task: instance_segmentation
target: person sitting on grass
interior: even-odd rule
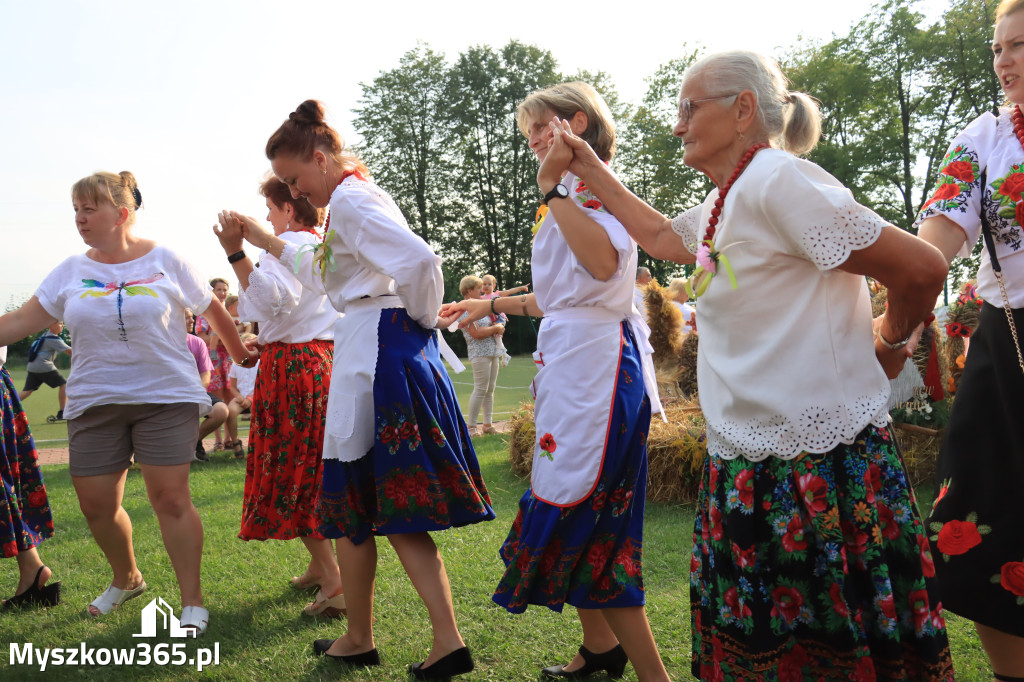
[[[238,429],[237,420],[239,415],[251,413],[252,397],[255,387],[259,365],[258,360],[255,366],[248,368],[233,364],[229,372],[230,391],[233,397],[228,405],[228,416],[226,424],[227,446],[232,448],[235,457],[240,459],[245,457],[245,450],[241,441],[238,437]],[[242,333],[241,338],[244,342],[255,341],[257,337],[251,333]],[[228,309],[230,314],[231,306],[229,302]]]
[[[53,362],[57,354],[63,352],[71,355],[72,348],[64,342],[60,335],[63,329],[63,321],[56,321],[45,330],[31,345],[28,356],[27,375],[24,387],[17,395],[21,403],[44,383],[50,387],[58,389],[59,408],[56,416],[57,420],[62,420],[64,408],[67,402],[66,389],[66,381]]]

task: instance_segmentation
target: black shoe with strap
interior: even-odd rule
[[[313,645],[314,654],[320,656],[324,656],[337,662],[351,666],[360,667],[366,667],[379,666],[381,662],[377,649],[375,648],[365,652],[348,655],[335,655],[326,652],[336,640],[332,639],[316,639]]]
[[[456,675],[471,672],[475,666],[468,647],[464,646],[444,656],[428,667],[424,668],[422,662],[410,665],[408,669],[413,678],[427,680],[447,680]]]
[[[582,646],[579,647],[579,653],[584,660],[584,665],[574,671],[566,671],[562,664],[542,669],[542,679],[570,679],[574,680],[583,679],[599,672],[606,672],[610,677],[617,679],[623,676],[628,657],[620,645],[616,645],[613,649],[603,653],[594,653]]]
[[[201,440],[197,442],[196,447],[195,458],[200,461],[206,462],[210,461]]]
[[[61,598],[61,580],[39,587],[38,582],[41,575],[46,566],[44,565],[37,573],[30,588],[4,601],[0,610],[9,610],[37,605],[48,606],[53,606],[59,603]]]

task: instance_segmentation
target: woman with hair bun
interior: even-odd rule
[[[334,325],[340,316],[324,295],[303,287],[288,265],[262,252],[255,266],[245,253],[240,229],[215,231],[239,281],[239,316],[259,323],[260,362],[252,402],[252,413],[240,536],[242,540],[290,539],[299,537],[310,554],[310,565],[303,575],[292,578],[291,584],[298,589],[320,588],[314,601],[303,610],[307,615],[339,617],[346,607],[341,578],[331,542],[320,533],[316,504],[322,481],[322,452],[328,393],[333,362]],[[286,185],[271,175],[259,186],[268,208],[267,219],[280,239],[304,249],[320,243],[314,228],[323,222],[324,212],[303,199],[294,199]]]
[[[335,355],[342,359],[332,373],[323,456],[324,474],[318,512],[324,519],[322,534],[335,539],[346,594],[348,630],[341,638],[316,640],[313,652],[350,665],[380,665],[372,630],[373,589],[377,558],[375,535],[387,536],[428,610],[433,633],[432,647],[425,661],[408,666],[416,679],[443,679],[473,670],[473,660],[457,628],[449,583],[443,561],[429,533],[495,518],[469,436],[440,355],[437,329],[449,326],[456,317],[438,318],[444,287],[439,257],[409,227],[393,199],[371,182],[365,165],[345,147],[338,133],[324,122],[324,110],[318,101],[306,100],[270,138],[265,149],[275,175],[289,187],[293,197],[330,210],[323,244],[309,248],[280,239],[252,218],[225,211],[220,218],[225,230],[242,230],[246,239],[290,267],[298,259],[296,273],[306,286],[325,294],[343,316],[335,327]]]
[[[791,92],[776,62],[754,52],[738,51],[710,55],[693,64],[683,76],[674,134],[683,141],[685,163],[704,173],[717,185],[704,202],[671,220],[630,193],[564,122],[552,121],[554,155],[565,144],[574,152],[568,164],[651,256],[696,266],[689,288],[700,298],[697,313],[700,335],[697,377],[709,449],[699,493],[691,559],[692,674],[703,679],[952,680],[953,672],[932,557],[924,527],[888,419],[889,377],[898,375],[920,335],[913,332],[930,313],[947,271],[941,252],[858,204],[848,190],[817,165],[798,157],[813,148],[820,133],[819,109],[806,94]],[[865,274],[888,286],[889,308],[873,325]]]
[[[183,319],[185,308],[204,314],[238,363],[254,361],[235,332],[232,321],[197,270],[177,254],[131,231],[143,199],[133,175],[125,170],[120,175],[100,172],[77,181],[71,191],[77,229],[88,248],[84,254],[70,257],[52,270],[26,305],[0,318],[0,345],[6,345],[62,318],[75,330],[76,352],[72,357],[65,413],[68,423],[70,473],[84,517],[113,571],[112,583],[87,607],[89,616],[102,616],[147,589],[133,552],[131,521],[121,504],[127,472],[133,458],[139,465],[181,593],[180,624],[202,636],[209,622],[199,581],[204,529],[190,495],[189,471],[199,433],[199,417],[211,406],[186,343]]]

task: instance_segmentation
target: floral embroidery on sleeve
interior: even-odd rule
[[[945,157],[935,191],[931,197],[922,207],[922,211],[933,205],[940,211],[957,210],[961,212],[967,212],[966,202],[972,187],[978,181],[979,171],[978,157],[977,153],[968,149],[963,145],[956,145]]]
[[[577,179],[573,189],[574,194],[574,198],[582,207],[598,211],[608,212],[604,208],[602,202],[593,194],[582,180]]]

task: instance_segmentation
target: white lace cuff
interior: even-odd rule
[[[847,205],[837,210],[831,223],[808,226],[799,237],[799,247],[807,257],[821,270],[833,269],[845,262],[852,251],[867,247],[875,242],[888,222],[869,209],[851,200]]]
[[[701,206],[699,205],[687,210],[680,214],[672,220],[671,224],[673,231],[681,237],[685,248],[692,253],[696,253],[697,247],[699,243],[699,238],[698,234],[700,227]]]
[[[240,298],[244,298],[250,311],[259,315],[259,319],[264,320],[272,319],[282,312],[285,301],[277,282],[272,278],[263,273],[260,268],[254,268],[248,279],[248,288],[240,293]]]

